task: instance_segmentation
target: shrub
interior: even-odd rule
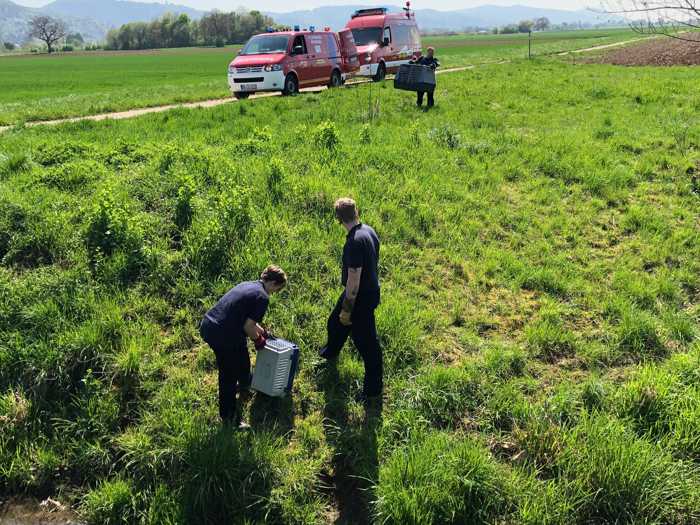
[[[85,237],[86,247],[94,254],[99,253],[107,256],[112,254],[119,248],[133,249],[137,241],[130,219],[131,215],[124,201],[117,196],[112,188],[108,188],[100,192],[92,209],[87,218],[87,227]]]
[[[75,192],[98,179],[100,176],[104,175],[104,169],[101,165],[94,161],[86,160],[74,160],[55,166],[48,168],[41,176],[41,182],[49,186],[67,192]]]
[[[252,132],[251,136],[243,140],[237,145],[236,150],[238,152],[242,152],[250,154],[254,154],[262,152],[266,150],[272,142],[272,135],[269,129],[266,127],[261,129],[257,128]],[[246,107],[242,105],[239,107],[243,108]]]
[[[184,243],[188,259],[198,271],[207,276],[218,276],[230,262],[232,249],[244,241],[252,224],[251,208],[249,194],[245,191],[231,186],[222,190],[216,202],[213,212],[208,215],[204,215],[193,223],[186,235]]]
[[[512,505],[506,476],[497,463],[483,447],[468,438],[439,433],[434,433],[413,442],[405,449],[397,449],[380,469],[376,507],[377,518],[381,523],[396,524],[491,523],[507,515]]]
[[[87,152],[89,148],[86,144],[67,141],[66,142],[46,143],[40,145],[33,156],[35,161],[44,166],[53,166],[65,163],[77,156]]]
[[[334,122],[326,121],[318,125],[313,132],[313,138],[315,145],[327,151],[333,151],[340,145],[340,135],[337,127]]]

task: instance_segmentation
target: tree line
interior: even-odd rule
[[[106,49],[119,50],[132,50],[196,46],[200,45],[221,47],[227,44],[245,43],[253,34],[262,32],[274,24],[273,20],[258,11],[254,10],[249,12],[226,12],[214,11],[197,20],[193,20],[185,14],[167,14],[150,22],[133,22],[109,31],[106,38]]]
[[[516,24],[507,25],[500,28],[494,28],[494,34],[505,34],[528,33],[531,31],[545,31],[551,27],[551,23],[549,19],[545,17],[541,17],[534,20],[524,20]]]

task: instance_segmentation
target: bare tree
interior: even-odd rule
[[[29,21],[30,35],[31,36],[43,41],[47,46],[49,54],[53,52],[53,47],[56,42],[65,37],[67,30],[65,23],[63,21],[47,16],[36,16]]]
[[[606,13],[624,16],[632,29],[642,34],[657,34],[700,44],[700,40],[694,39],[689,32],[700,28],[700,0],[607,0],[604,5]]]

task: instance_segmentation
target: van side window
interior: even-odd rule
[[[333,58],[339,57],[340,55],[336,41],[334,35],[330,34],[327,34],[326,37],[328,57]]]
[[[383,39],[388,39],[389,42],[391,42],[391,31],[390,27],[385,27],[384,30],[383,35]]]
[[[301,46],[304,50],[300,53],[295,53],[297,54],[301,54],[305,55],[307,54],[307,50],[304,36],[303,35],[299,35],[297,36],[296,36],[293,43],[292,49],[293,55],[294,53],[295,55],[294,50],[297,46]]]

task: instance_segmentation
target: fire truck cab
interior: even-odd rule
[[[351,30],[344,30],[339,33],[331,32],[328,28],[323,31],[315,31],[312,26],[309,30],[270,32],[253,36],[245,45],[234,60],[230,63],[228,71],[228,82],[233,95],[237,98],[247,98],[250,94],[267,91],[280,91],[286,95],[294,95],[302,88],[326,85],[333,87],[341,86],[349,73],[359,70],[359,61]]]
[[[382,81],[387,73],[395,73],[402,64],[406,64],[414,56],[421,54],[421,40],[414,12],[410,10],[410,3],[408,2],[401,13],[389,13],[386,8],[361,9],[355,12],[347,25],[347,29],[351,30],[357,47],[360,63],[359,75],[372,77],[375,81]]]

